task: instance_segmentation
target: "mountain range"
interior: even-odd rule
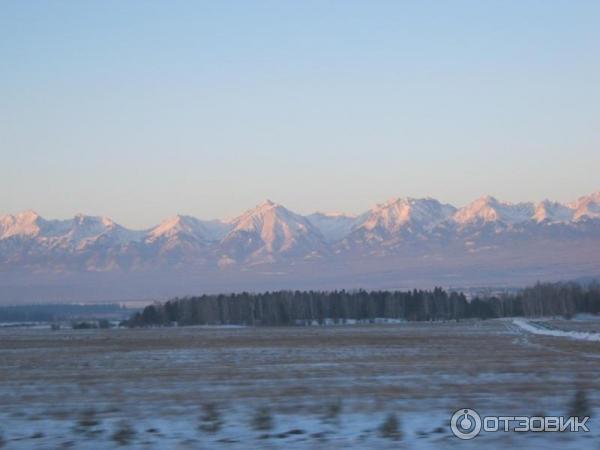
[[[47,286],[54,299],[61,292],[83,292],[82,298],[99,295],[103,288],[110,298],[139,298],[194,292],[198,289],[225,290],[273,288],[398,287],[407,283],[444,285],[490,283],[502,284],[528,282],[537,279],[554,279],[569,275],[587,276],[600,274],[600,191],[565,204],[552,201],[508,203],[486,195],[461,208],[429,198],[394,198],[358,215],[331,213],[298,214],[281,205],[268,200],[230,220],[203,220],[178,214],[147,230],[131,230],[105,217],[78,215],[68,220],[47,220],[31,210],[0,217],[0,289],[0,302],[15,299],[35,286]],[[42,287],[34,289],[36,299],[45,300]],[[126,283],[144,288],[113,289]]]

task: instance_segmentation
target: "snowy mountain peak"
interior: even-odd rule
[[[486,223],[491,222],[504,222],[508,224],[513,224],[526,221],[531,220],[534,215],[535,209],[533,203],[519,203],[515,204],[507,202],[502,202],[490,195],[478,199],[456,212],[453,217],[456,222],[462,225],[480,222]]]
[[[249,211],[253,211],[256,213],[267,211],[274,208],[282,208],[282,206],[268,199],[267,199],[262,202],[258,204],[255,208],[254,208]]]
[[[75,248],[79,249],[86,245],[102,239],[108,239],[111,243],[133,241],[139,233],[128,230],[120,226],[107,217],[87,216],[79,213],[69,220],[46,220],[31,210],[13,215],[6,216],[0,219],[0,239],[6,239],[12,237],[19,237],[33,239],[46,246],[65,249]]]
[[[79,213],[74,216],[73,221],[74,225],[79,226],[99,226],[105,228],[113,228],[118,225],[111,219],[107,217],[103,216],[90,216]]]
[[[71,246],[79,248],[102,239],[109,238],[112,243],[127,241],[134,238],[135,232],[129,231],[117,224],[111,219],[107,217],[91,216],[80,214],[76,214],[72,220],[62,221],[46,221],[43,233],[44,237],[53,241],[60,242],[62,246]]]
[[[498,204],[499,202],[493,197],[488,195],[477,199],[465,207],[456,212],[454,219],[459,223],[463,224],[477,221],[490,222],[499,220]]]
[[[555,223],[572,221],[573,215],[573,210],[560,203],[548,200],[545,200],[536,204],[535,207],[533,218],[537,223],[544,222]]]
[[[427,228],[431,228],[448,218],[456,210],[452,205],[443,204],[436,200],[431,198],[427,198],[417,199],[408,197],[392,199],[382,204],[376,205],[368,214],[365,220],[359,227],[369,230],[381,229],[390,232],[398,231],[399,229],[408,224],[419,227]]]
[[[231,221],[232,227],[232,232],[243,229],[248,230],[254,230],[258,228],[262,228],[265,224],[265,222],[273,222],[279,220],[296,219],[302,216],[297,216],[286,208],[269,200],[265,200],[252,209],[248,210],[241,215]]]
[[[0,218],[0,239],[2,239],[14,236],[34,236],[39,235],[42,217],[33,210],[25,210],[27,211],[20,212],[14,215],[7,215]]]
[[[202,221],[191,216],[181,215],[177,215],[163,221],[158,225],[149,231],[146,238],[147,242],[153,242],[162,239],[173,239],[184,236],[188,238],[192,238],[199,241],[220,239],[230,230],[230,225],[224,222],[216,220],[208,221]]]
[[[595,219],[600,218],[600,191],[598,191],[593,193],[586,196],[581,197],[575,201],[567,205],[574,210],[573,216],[574,220],[578,220],[584,218],[590,218]]]
[[[20,220],[33,221],[41,217],[40,216],[40,215],[32,209],[28,209],[28,210],[23,211],[16,214],[16,217],[20,219]]]
[[[161,238],[170,238],[181,233],[192,235],[201,235],[203,230],[199,220],[189,216],[177,215],[163,221],[148,233],[148,239],[151,241]]]
[[[261,254],[272,255],[276,253],[299,253],[306,254],[312,251],[318,251],[319,247],[324,244],[324,238],[318,229],[306,218],[293,212],[278,204],[267,200],[256,207],[246,212],[231,222],[232,229],[222,241],[228,253],[235,255],[250,254],[251,257]]]

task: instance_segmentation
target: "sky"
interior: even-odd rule
[[[565,202],[600,189],[600,1],[324,1],[6,1],[0,2],[0,215],[32,208],[47,218],[68,218],[77,213],[105,215],[127,226],[144,228],[175,214],[190,214],[204,219],[230,218],[268,198],[300,213],[331,210],[359,213],[394,196],[431,197],[461,206],[487,193],[508,201],[553,199]]]

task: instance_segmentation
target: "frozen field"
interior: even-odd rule
[[[473,408],[483,415],[566,415],[577,387],[585,389],[592,408],[600,411],[600,341],[571,338],[568,332],[593,333],[600,330],[600,321],[590,317],[581,320],[514,323],[511,319],[452,323],[416,323],[293,328],[175,328],[94,330],[0,329],[0,426],[4,449],[111,448],[121,445],[139,449],[354,448],[455,448],[558,448],[565,449],[600,448],[600,427],[592,416],[589,433],[483,433],[472,441],[462,441],[452,436],[448,423],[452,413],[459,408]],[[378,429],[391,412],[397,414],[400,434],[385,438]],[[543,334],[534,332],[539,327],[567,333]]]

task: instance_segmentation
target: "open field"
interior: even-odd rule
[[[452,436],[448,425],[451,414],[459,408],[473,408],[483,415],[566,415],[576,388],[585,389],[592,408],[600,409],[600,343],[530,333],[508,320],[474,321],[316,327],[246,328],[204,327],[94,330],[0,329],[0,426],[5,448],[112,448],[120,444],[136,448],[362,448],[533,448],[600,448],[600,428],[592,416],[589,433],[484,433],[472,441],[462,441]],[[553,329],[594,331],[600,328],[598,320],[590,317],[585,322],[550,320]],[[401,433],[397,440],[382,436],[378,429],[390,413],[396,413]]]

